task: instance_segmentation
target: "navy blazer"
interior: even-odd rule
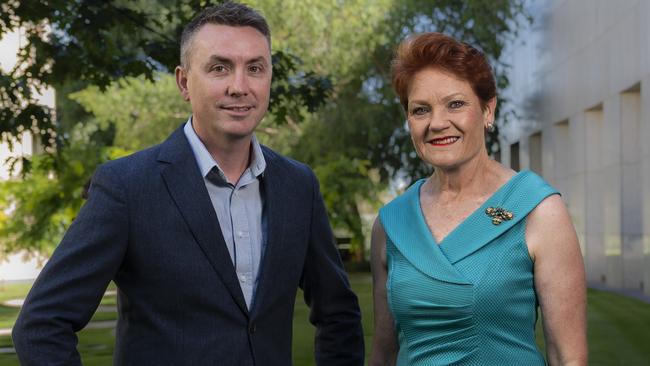
[[[263,151],[267,164],[261,186],[263,190],[266,244],[260,266],[260,277],[251,309],[247,309],[219,224],[194,156],[183,131],[180,127],[164,143],[100,166],[93,177],[88,199],[31,289],[13,330],[15,347],[22,365],[79,365],[76,333],[86,325],[96,309],[109,282],[113,280],[118,286],[118,317],[114,361],[115,365],[269,365],[286,366],[292,364],[292,320],[297,287],[303,288],[306,303],[311,307],[310,321],[317,327],[315,350],[317,365],[363,365],[364,349],[358,302],[350,287],[337,252],[316,178],[307,166],[283,157],[264,147]]]

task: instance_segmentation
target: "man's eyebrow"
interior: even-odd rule
[[[233,65],[234,63],[232,60],[226,57],[215,55],[211,55],[206,63],[206,67],[215,63],[220,63],[225,64],[229,66]]]
[[[233,60],[227,57],[216,55],[211,55],[205,64],[205,67],[209,67],[214,64],[218,63],[223,64],[228,66],[232,66],[236,63]],[[265,66],[268,66],[268,61],[262,56],[258,56],[246,61],[246,64],[261,63]]]
[[[267,60],[263,57],[261,56],[257,56],[259,57],[256,57],[247,61],[247,64],[258,63],[262,63],[266,65],[267,64]]]

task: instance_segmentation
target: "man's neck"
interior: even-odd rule
[[[239,180],[241,176],[248,166],[249,166],[251,158],[251,145],[252,135],[247,138],[239,139],[240,140],[211,144],[205,144],[211,156],[217,163],[225,175],[229,183],[235,185]]]
[[[210,129],[203,129],[192,120],[192,126],[197,136],[227,178],[228,182],[234,185],[238,182],[241,176],[249,165],[251,160],[253,133],[246,136],[234,136],[220,133]]]

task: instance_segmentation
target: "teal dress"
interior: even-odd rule
[[[526,217],[543,199],[558,192],[537,175],[528,170],[514,176],[440,242],[436,243],[426,223],[420,206],[419,193],[424,180],[418,181],[403,194],[380,210],[380,219],[387,235],[386,245],[388,278],[386,283],[388,304],[394,320],[399,343],[398,366],[468,365],[531,366],[546,364],[535,343],[535,329],[538,303],[534,286],[533,265],[525,240]],[[501,211],[501,223],[493,224],[493,217],[485,213],[489,207]],[[511,219],[506,218],[508,212],[513,214]]]

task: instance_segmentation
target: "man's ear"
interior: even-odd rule
[[[187,73],[181,66],[177,66],[175,69],[176,84],[182,96],[185,101],[190,101],[190,97],[187,85],[188,82]]]

